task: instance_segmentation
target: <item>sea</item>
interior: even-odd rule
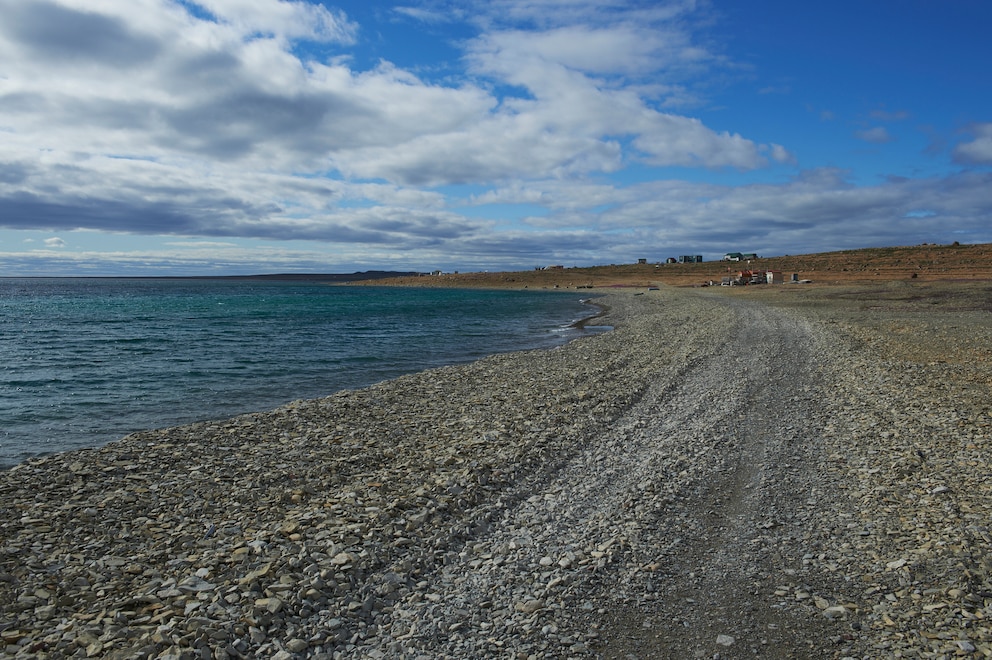
[[[573,323],[596,312],[578,291],[334,286],[321,282],[218,279],[0,278],[0,468],[7,468],[32,457],[105,444],[133,432],[272,409],[293,400],[320,397],[434,367],[469,362],[494,353],[552,347],[601,328],[579,329]]]

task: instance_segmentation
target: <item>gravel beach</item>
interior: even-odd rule
[[[0,652],[14,657],[205,658],[911,658],[992,657],[992,468],[992,285],[894,282],[868,287],[772,287],[591,291],[608,310],[601,321],[616,328],[552,350],[504,354],[237,418],[135,434],[104,447],[36,459],[0,474]]]

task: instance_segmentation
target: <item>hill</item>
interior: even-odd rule
[[[925,244],[917,246],[870,248],[832,252],[759,258],[748,263],[720,261],[685,264],[631,264],[543,270],[485,273],[461,273],[430,276],[398,277],[364,283],[393,285],[454,287],[567,288],[668,285],[679,286],[700,286],[745,269],[782,271],[788,281],[794,275],[821,284],[853,284],[915,279],[925,281],[992,280],[992,244],[952,245]]]

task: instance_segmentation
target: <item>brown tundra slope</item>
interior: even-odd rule
[[[665,257],[646,256],[648,263],[490,273],[456,273],[433,276],[394,278],[387,280],[390,285],[571,288],[582,287],[675,285],[680,286],[696,286],[720,281],[722,277],[735,274],[744,269],[781,271],[788,281],[794,274],[815,284],[854,284],[916,279],[924,281],[968,281],[992,279],[992,244],[954,245],[925,244],[920,246],[871,248],[812,254],[765,257],[748,262],[711,261],[691,264],[664,264]],[[378,280],[368,283],[380,285],[387,282]],[[632,255],[632,262],[644,255]]]

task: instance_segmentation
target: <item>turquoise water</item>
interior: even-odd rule
[[[581,334],[569,324],[594,312],[577,293],[329,286],[317,283],[225,280],[71,279],[0,279],[0,467],[7,467],[32,456],[103,444],[134,431],[269,409],[295,399],[317,397],[436,366],[466,362],[497,352],[554,346]]]

